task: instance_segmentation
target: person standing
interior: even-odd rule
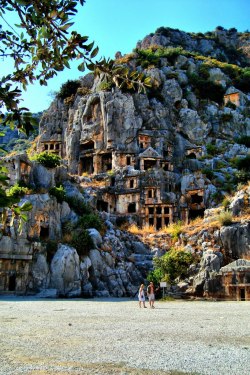
[[[145,297],[144,288],[144,284],[141,284],[140,288],[139,289],[138,297],[139,301],[139,305],[140,309],[142,306],[141,306],[142,304],[144,308],[146,308],[145,303]]]
[[[155,297],[155,288],[153,282],[150,282],[150,283],[147,289],[147,295],[149,300],[149,304],[151,308],[156,308],[154,307]]]

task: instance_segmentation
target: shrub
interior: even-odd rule
[[[152,281],[156,287],[157,284],[158,286],[160,282],[163,278],[164,274],[163,274],[161,269],[159,268],[155,268],[154,270],[150,272],[147,276],[147,280],[150,282]]]
[[[80,218],[77,225],[83,229],[94,228],[98,230],[99,231],[103,228],[103,224],[100,218],[97,214],[94,213],[88,214],[81,217]]]
[[[229,198],[225,197],[222,202],[222,206],[226,209],[229,207],[230,203],[230,202]]]
[[[177,241],[178,239],[179,234],[181,234],[183,225],[181,221],[177,221],[179,222],[171,224],[167,227],[166,231],[169,235],[170,234],[174,241]]]
[[[190,82],[194,87],[196,95],[201,99],[209,99],[218,103],[221,104],[223,103],[223,99],[225,91],[225,89],[221,86],[223,85],[218,84],[203,78],[195,74],[190,74],[189,77]]]
[[[64,187],[61,185],[57,187],[53,187],[49,190],[49,194],[55,197],[56,197],[57,201],[60,203],[62,203],[65,199],[66,198],[65,191]]]
[[[239,170],[243,170],[247,172],[249,172],[250,170],[250,155],[248,155],[244,158],[238,158],[236,162],[236,165]]]
[[[239,171],[235,172],[235,178],[237,183],[245,183],[249,181],[250,179],[250,173],[244,170]]]
[[[59,92],[57,93],[57,97],[61,99],[64,99],[76,94],[79,87],[81,86],[80,81],[76,80],[68,80],[66,83],[62,84],[62,85]]]
[[[184,278],[187,274],[188,268],[191,263],[192,263],[193,259],[192,255],[186,252],[174,249],[169,249],[171,250],[161,257],[157,258],[154,258],[154,264],[156,269],[160,269],[164,277],[163,277],[168,283],[173,284],[175,279],[178,277]]]
[[[79,256],[83,256],[88,255],[90,250],[93,249],[94,246],[93,241],[87,230],[83,229],[84,230],[76,231],[77,232],[73,233],[72,238],[70,245],[75,248]]]
[[[219,223],[223,226],[228,226],[232,224],[232,212],[231,212],[227,210],[222,212],[218,215],[218,219]]]
[[[216,155],[218,151],[216,146],[212,144],[207,144],[206,147],[207,153],[210,155],[214,156]]]
[[[214,176],[214,174],[212,170],[208,168],[205,168],[201,170],[202,174],[206,175],[206,177],[210,180],[212,180]]]
[[[15,198],[18,198],[23,196],[28,193],[29,189],[26,187],[20,186],[20,184],[18,183],[16,184],[10,188],[8,192],[8,196]]]
[[[245,145],[246,147],[250,148],[250,136],[244,135],[246,136],[242,136],[239,138],[235,139],[235,142],[239,144]]]
[[[61,159],[59,155],[51,153],[44,151],[32,157],[32,160],[34,160],[43,165],[44,167],[49,168],[55,168],[55,167],[60,165],[60,163]]]
[[[81,199],[77,197],[73,196],[70,196],[65,198],[66,202],[69,204],[70,208],[74,210],[77,214],[81,216],[81,215],[93,213],[91,207],[87,204]]]

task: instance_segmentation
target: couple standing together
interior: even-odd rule
[[[156,308],[154,307],[155,295],[155,290],[153,282],[150,282],[149,286],[147,288],[147,296],[149,300],[149,304],[151,308]],[[141,284],[139,291],[138,297],[139,301],[139,306],[140,308],[142,304],[144,308],[146,308],[145,303],[145,299],[144,284]]]

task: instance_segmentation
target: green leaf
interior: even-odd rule
[[[90,57],[93,58],[98,54],[99,50],[99,49],[97,46],[91,53]]]
[[[73,23],[66,23],[68,24],[64,24],[64,25],[60,27],[60,31],[61,30],[65,31],[73,25],[75,24]]]
[[[85,70],[85,63],[83,62],[78,66],[78,70],[82,72],[86,71]]]

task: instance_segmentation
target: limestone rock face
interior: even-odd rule
[[[118,63],[124,64],[151,78],[151,87],[146,91],[126,90],[113,84],[103,85],[103,78],[88,74],[80,79],[80,88],[75,94],[64,100],[56,98],[41,118],[37,151],[50,150],[63,158],[60,167],[49,169],[29,160],[26,154],[6,157],[5,162],[9,172],[11,186],[19,180],[33,188],[19,203],[30,202],[33,208],[27,214],[28,220],[24,223],[22,233],[18,233],[16,220],[12,227],[9,216],[0,239],[0,270],[5,276],[0,279],[0,288],[13,289],[17,285],[20,290],[34,292],[48,291],[46,295],[77,296],[134,296],[140,282],[146,282],[147,275],[153,269],[153,255],[163,255],[171,246],[171,238],[160,235],[153,239],[149,236],[139,238],[122,229],[131,224],[147,228],[153,226],[156,232],[180,220],[187,224],[204,215],[204,228],[190,236],[181,233],[176,246],[181,245],[187,250],[201,258],[200,264],[193,267],[188,280],[180,280],[179,287],[183,290],[190,286],[196,295],[219,290],[219,282],[217,276],[221,264],[221,253],[226,255],[225,259],[249,258],[249,222],[245,219],[241,222],[241,214],[247,212],[250,194],[245,188],[231,199],[229,207],[239,221],[229,227],[215,228],[210,226],[218,213],[214,209],[225,198],[228,191],[236,189],[235,176],[236,169],[232,159],[236,157],[245,158],[248,154],[248,148],[234,140],[250,135],[249,98],[242,81],[242,91],[232,85],[235,80],[232,76],[233,66],[198,56],[198,54],[245,66],[249,56],[249,34],[218,28],[211,34],[194,34],[168,28],[160,28],[156,34],[147,36],[137,44],[137,49],[170,47],[161,58],[162,49],[152,59],[147,56],[148,52],[136,50],[132,54],[124,56],[117,54]],[[93,242],[93,247],[87,256],[79,256],[74,248],[68,245],[86,204],[90,205],[95,213],[104,219],[106,233],[102,234],[94,228],[87,228]],[[50,187],[63,185],[66,199],[60,203],[51,194]],[[206,95],[213,85],[218,83],[220,97]],[[243,54],[238,54],[239,61],[232,61],[235,51],[244,47]],[[61,243],[55,254],[50,250]]]
[[[207,293],[211,294],[216,292],[220,290],[221,286],[220,281],[217,277],[219,271],[222,264],[222,258],[219,254],[209,250],[204,252],[200,264],[200,268],[198,274],[194,277],[193,284],[193,292],[199,296],[203,296]]]
[[[32,268],[32,275],[33,277],[32,284],[33,282],[32,289],[36,290],[40,290],[47,289],[49,285],[50,281],[50,272],[46,257],[43,253],[38,253],[33,263]]]
[[[227,255],[234,259],[242,258],[248,259],[249,255],[250,247],[250,223],[246,223],[242,224],[234,224],[230,226],[226,227],[222,227],[220,231],[220,239]]]
[[[209,132],[211,129],[211,125],[204,123],[200,118],[197,112],[193,110],[189,109],[181,109],[180,111],[180,115],[181,123],[179,123],[180,130],[185,134],[187,135],[191,142],[200,142],[205,138],[207,137]]]
[[[66,296],[79,296],[81,293],[80,268],[79,257],[75,249],[66,245],[60,244],[57,251],[52,260],[51,265],[51,275],[50,288],[58,289],[59,295]]]
[[[32,181],[37,188],[41,188],[48,189],[55,185],[54,178],[54,174],[52,173],[46,168],[40,164],[35,164],[33,168]]]

